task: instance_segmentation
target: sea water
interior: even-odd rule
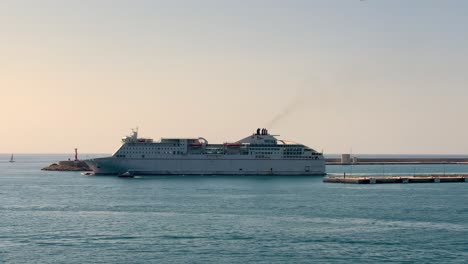
[[[55,161],[69,157],[61,155],[15,155],[16,163],[8,163],[9,155],[0,155],[0,263],[376,263],[383,262],[406,263],[468,263],[468,183],[445,183],[354,185],[323,183],[321,177],[171,177],[153,176],[133,179],[116,177],[86,176],[76,172],[46,172],[39,169]],[[468,173],[468,165],[376,165],[372,166],[328,166],[328,172],[339,174],[377,174]]]

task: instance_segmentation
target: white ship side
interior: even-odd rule
[[[323,154],[301,144],[278,139],[275,135],[270,135],[266,129],[257,129],[256,133],[234,143],[210,144],[203,138],[162,138],[160,142],[155,142],[151,139],[143,138],[138,138],[138,131],[133,131],[132,135],[123,138],[121,147],[110,157],[91,159],[85,161],[96,174],[129,175],[325,175],[325,162]]]

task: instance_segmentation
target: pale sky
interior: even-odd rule
[[[97,1],[0,0],[0,153],[71,153],[76,145],[83,153],[111,153],[120,146],[120,138],[138,125],[140,134],[147,137],[204,137],[213,143],[237,140],[254,132],[256,128],[269,126],[270,132],[328,153],[345,153],[352,148],[354,153],[433,154],[468,154],[468,28],[468,0],[348,0],[194,1]]]

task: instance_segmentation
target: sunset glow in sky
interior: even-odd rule
[[[205,137],[212,143],[239,140],[259,127],[268,127],[270,132],[329,153],[353,152],[358,153],[468,154],[468,73],[468,0],[405,0],[229,1],[40,1],[2,0],[0,4],[0,118],[2,125],[0,132],[0,153],[51,153],[72,152],[74,147],[88,153],[111,153],[119,147],[121,137],[130,132],[130,128],[138,126],[143,137]]]

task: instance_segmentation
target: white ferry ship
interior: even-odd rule
[[[138,175],[325,175],[325,162],[323,154],[301,144],[289,141],[277,139],[277,135],[270,135],[267,129],[259,129],[254,134],[233,143],[215,144],[209,144],[205,138],[163,138],[158,143],[148,138],[138,138],[138,130],[133,130],[131,135],[123,138],[121,147],[110,157],[91,159],[85,161],[96,174],[109,174],[129,176]]]

